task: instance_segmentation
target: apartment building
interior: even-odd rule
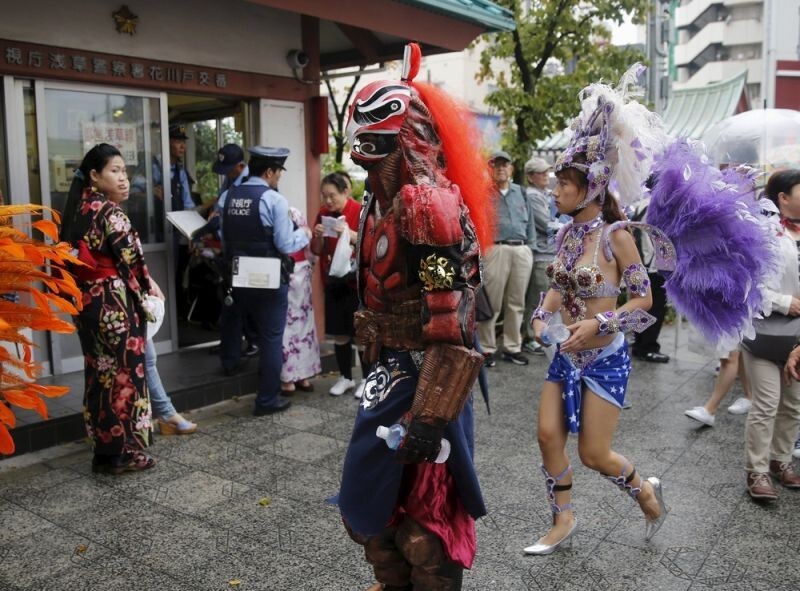
[[[800,41],[800,0],[683,0],[675,12],[675,23],[677,35],[674,57],[678,75],[674,88],[691,88],[728,80],[746,71],[746,92],[752,107],[775,106],[775,81],[777,60],[797,60]]]

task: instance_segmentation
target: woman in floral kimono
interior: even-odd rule
[[[288,298],[287,322],[283,339],[283,363],[281,371],[281,389],[284,396],[290,395],[297,390],[311,392],[314,388],[309,379],[321,372],[320,355],[311,297],[313,268],[317,258],[307,247],[290,255],[296,263],[290,279]],[[301,212],[294,207],[290,207],[289,212],[291,219],[297,227],[308,227],[307,221]]]
[[[68,241],[77,249],[79,258],[85,265],[72,268],[82,292],[83,309],[75,319],[85,360],[85,384],[84,415],[88,434],[94,445],[93,471],[117,474],[148,469],[155,465],[155,460],[142,451],[151,441],[151,408],[145,381],[146,306],[144,297],[152,290],[140,242],[120,204],[128,198],[130,185],[125,164],[119,151],[109,144],[98,144],[86,154],[71,186],[63,217],[62,240]]]

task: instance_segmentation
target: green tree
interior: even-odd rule
[[[349,104],[357,85],[361,78],[361,73],[364,68],[360,67],[358,73],[353,76],[352,82],[345,91],[344,100],[338,101],[336,96],[337,92],[330,79],[326,78],[325,82],[328,92],[329,103],[333,108],[333,112],[329,114],[329,126],[333,136],[335,148],[334,162],[338,165],[342,164],[344,149],[346,142],[345,127]]]
[[[521,163],[529,158],[537,143],[566,127],[579,108],[578,93],[587,84],[601,80],[615,82],[632,63],[644,60],[643,54],[634,48],[613,46],[610,42],[609,23],[621,24],[626,14],[632,14],[635,23],[642,23],[646,17],[649,4],[647,0],[539,0],[494,0],[513,12],[516,23],[515,31],[488,35],[483,38],[488,44],[481,54],[481,67],[477,76],[479,82],[492,82],[497,88],[487,96],[486,102],[497,110],[503,118],[503,146],[514,156],[517,172],[521,175]]]

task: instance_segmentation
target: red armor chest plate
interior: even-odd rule
[[[360,264],[362,299],[367,308],[379,312],[391,312],[393,305],[402,302],[420,298],[420,288],[417,277],[408,277],[407,251],[412,246],[401,237],[399,221],[393,210],[389,210],[381,219],[376,221],[375,211],[370,212],[365,222],[361,241]]]

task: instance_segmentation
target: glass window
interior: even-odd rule
[[[6,149],[6,139],[4,98],[0,92],[0,204],[4,204],[8,203],[8,169]],[[0,82],[2,82],[2,77],[0,77]]]
[[[128,215],[144,243],[159,243],[164,241],[164,207],[162,198],[161,133],[159,99],[118,94],[54,89],[47,88],[45,92],[47,131],[47,141],[51,204],[54,209],[63,210],[71,181],[85,153],[99,142],[109,143],[119,148],[126,162],[131,183],[130,197],[126,204]]]

